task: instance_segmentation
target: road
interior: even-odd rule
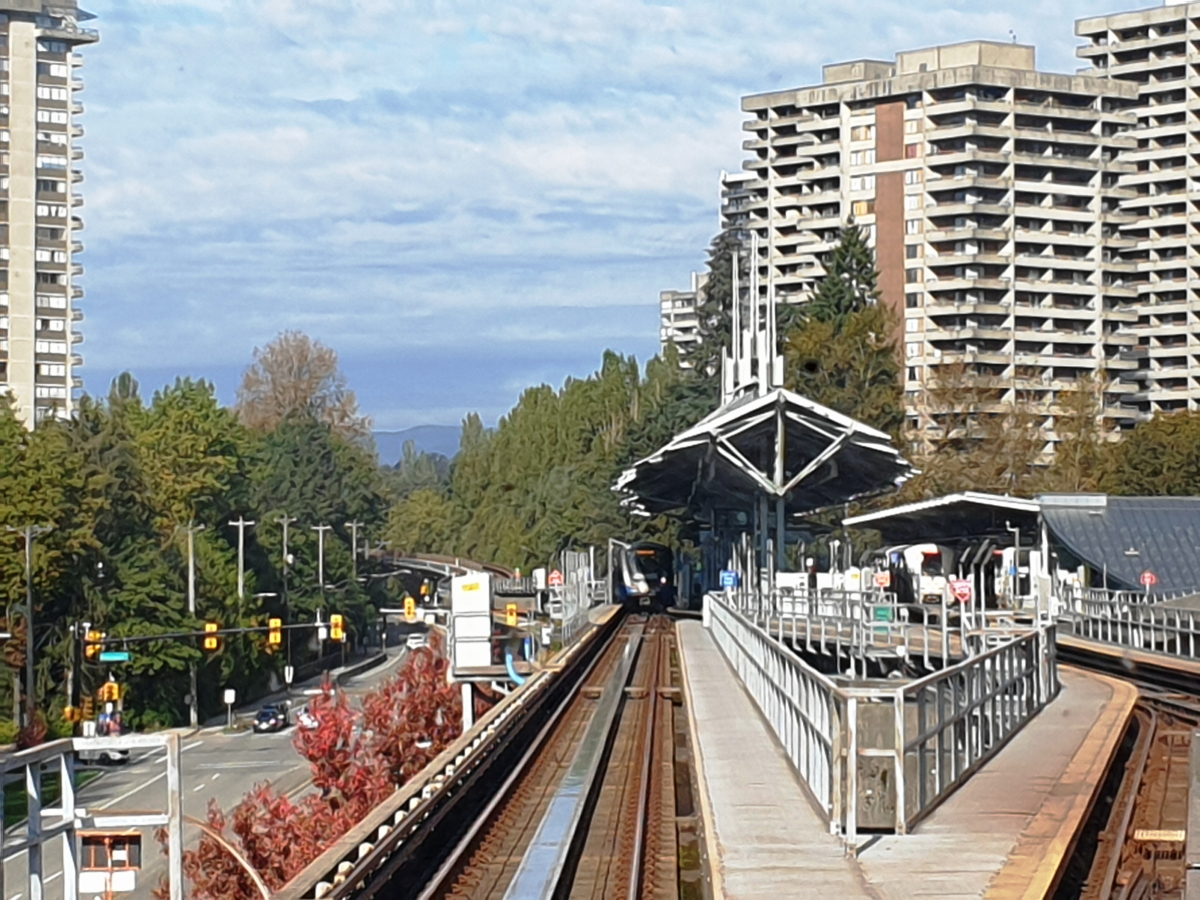
[[[181,769],[185,815],[204,820],[210,798],[228,813],[256,785],[269,782],[277,791],[295,797],[309,789],[309,766],[293,747],[294,726],[275,734],[255,734],[249,730],[227,734],[222,727],[204,729],[182,738]],[[126,765],[105,767],[103,775],[79,790],[76,803],[89,811],[122,812],[162,812],[166,806],[166,783],[163,753],[135,755]],[[136,892],[120,895],[135,900],[150,900],[152,891],[166,871],[166,862],[149,828],[142,837],[142,865]],[[382,666],[352,680],[344,687],[348,694],[361,696],[398,670],[407,655],[401,650]],[[60,843],[56,841],[44,851],[43,871],[46,875],[45,900],[63,900]],[[5,900],[26,900],[26,856],[22,854],[4,864]],[[193,825],[185,828],[185,846],[195,846],[199,832]]]

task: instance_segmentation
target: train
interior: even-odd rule
[[[674,604],[677,596],[674,554],[668,546],[652,542],[639,542],[615,547],[612,568],[613,601],[633,610],[661,611]]]

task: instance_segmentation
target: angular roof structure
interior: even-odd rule
[[[1040,504],[1035,500],[979,492],[967,491],[847,518],[843,522],[844,526],[878,529],[886,543],[895,544],[925,541],[951,541],[984,537],[1009,537],[1009,527],[1019,528],[1027,535],[1031,535],[1037,527]]]
[[[1056,544],[1096,570],[1107,570],[1108,587],[1116,589],[1142,590],[1141,577],[1144,572],[1152,572],[1156,580],[1149,590],[1157,594],[1200,591],[1200,497],[1121,497],[1098,494],[1052,494],[1039,496],[1042,517]]]
[[[755,396],[747,394],[725,405],[622,474],[613,488],[624,495],[624,504],[636,512],[654,514],[683,510],[748,509],[764,493],[771,500],[785,499],[787,515],[805,514],[889,490],[909,479],[914,470],[893,445],[889,435],[780,387]]]

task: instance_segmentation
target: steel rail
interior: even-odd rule
[[[627,892],[628,900],[637,900],[642,876],[646,837],[646,826],[649,817],[650,789],[653,770],[653,762],[658,715],[658,690],[660,686],[663,654],[663,636],[661,632],[655,637],[655,649],[651,663],[651,676],[647,699],[648,707],[647,716],[648,720],[643,757],[636,826],[634,838],[633,857]]]

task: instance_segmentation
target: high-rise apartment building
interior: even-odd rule
[[[1132,244],[1122,230],[1133,220],[1117,206],[1130,192],[1116,182],[1135,170],[1121,155],[1133,149],[1137,85],[1094,77],[1038,72],[1032,46],[971,42],[900,53],[893,61],[861,60],[826,66],[822,84],[744,97],[748,181],[748,227],[758,233],[758,284],[784,301],[803,301],[824,272],[822,265],[844,223],[851,218],[865,230],[876,251],[882,299],[902,321],[908,415],[913,441],[937,432],[941,415],[928,389],[942,367],[957,363],[992,386],[995,404],[1016,403],[1037,415],[1051,450],[1056,417],[1084,378],[1102,388],[1104,414],[1114,423],[1131,418],[1121,399],[1136,389],[1118,376],[1133,369],[1134,266],[1117,251]]]
[[[81,271],[74,258],[83,248],[75,239],[83,224],[75,209],[83,203],[72,187],[83,179],[73,165],[83,154],[73,143],[83,134],[75,119],[84,111],[74,97],[84,86],[75,76],[81,60],[75,49],[98,40],[96,31],[79,26],[92,16],[78,8],[74,0],[0,0],[0,392],[10,392],[18,415],[30,428],[37,420],[68,415],[73,408],[73,390],[81,385],[74,372],[83,360],[74,353],[74,345],[82,340],[75,327],[82,316],[75,303],[83,294],[76,281]]]
[[[660,292],[660,347],[664,351],[672,344],[684,352],[699,340],[697,310],[708,275],[694,272],[691,277],[691,288],[685,291],[665,290]]]
[[[1139,391],[1131,399],[1143,413],[1200,408],[1200,3],[1166,3],[1160,7],[1083,19],[1076,22],[1076,34],[1087,41],[1077,54],[1091,63],[1093,74],[1136,87],[1136,146],[1123,156],[1133,170],[1122,175],[1120,185],[1130,195],[1122,205],[1132,219],[1121,226],[1123,258],[1134,264],[1138,315],[1136,324]]]

